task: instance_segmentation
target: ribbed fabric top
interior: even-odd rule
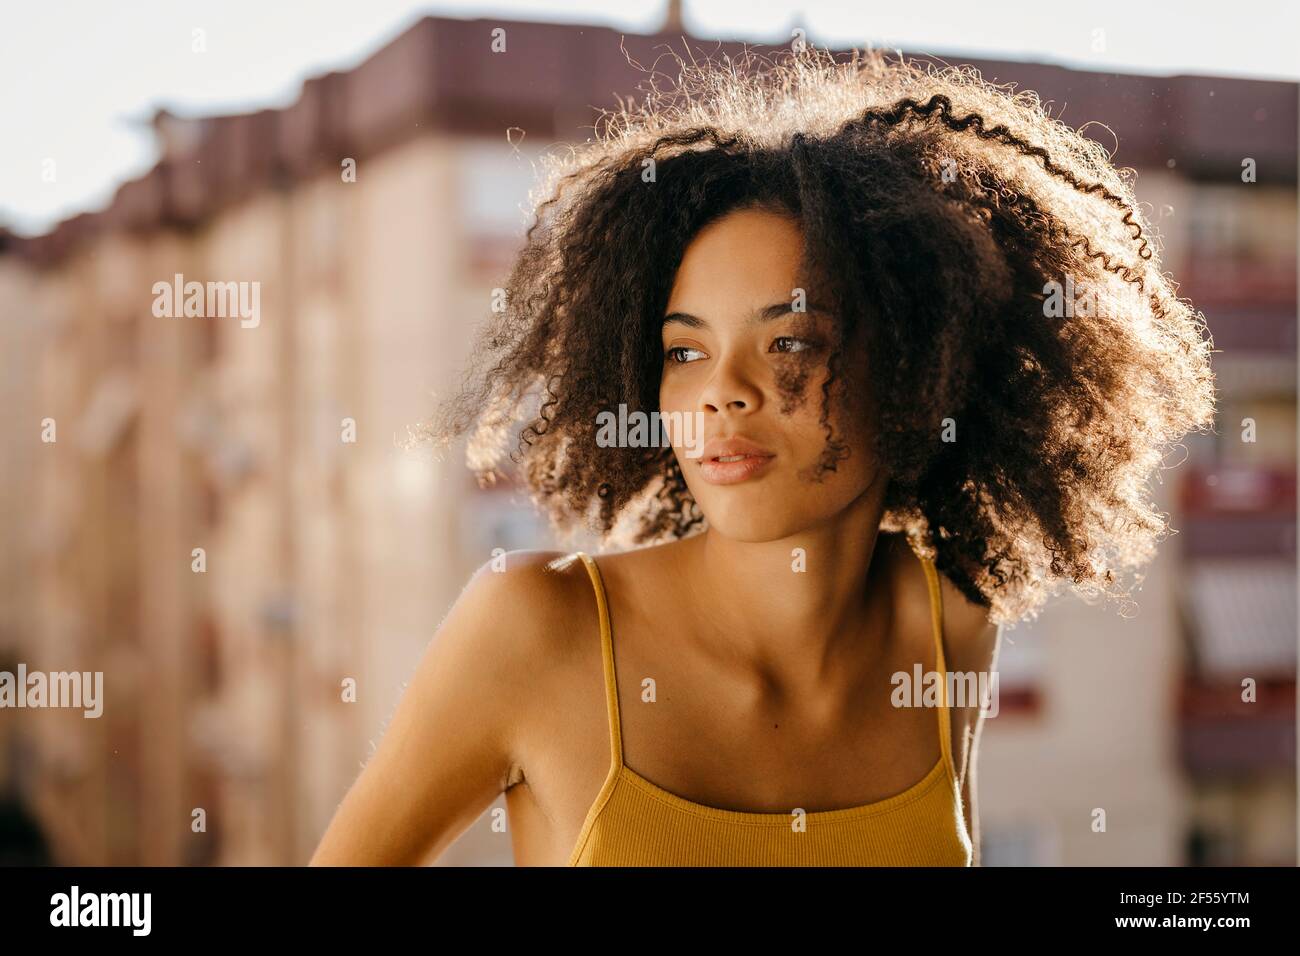
[[[587,816],[567,865],[585,866],[970,866],[973,848],[966,828],[951,750],[946,675],[942,641],[942,602],[937,573],[931,561],[919,555],[928,580],[941,703],[936,709],[941,752],[939,761],[918,783],[892,797],[857,807],[798,814],[792,812],[764,813],[730,810],[699,804],[661,788],[623,764],[620,714],[608,601],[595,559],[578,551],[592,580],[599,612],[612,757],[610,770]]]

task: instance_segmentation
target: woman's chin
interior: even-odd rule
[[[792,516],[772,514],[770,500],[762,507],[736,507],[737,503],[732,503],[725,507],[716,507],[705,512],[710,531],[729,540],[747,543],[760,543],[782,539],[797,533],[803,525]]]

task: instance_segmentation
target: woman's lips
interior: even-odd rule
[[[737,460],[720,460],[716,458],[706,458],[698,462],[702,477],[711,484],[726,485],[742,482],[762,474],[772,462],[775,456],[771,455],[746,454],[721,456],[725,459],[739,459]]]

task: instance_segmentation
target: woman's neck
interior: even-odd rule
[[[863,654],[883,653],[893,617],[886,550],[875,547],[880,537],[881,504],[875,496],[863,496],[825,525],[778,540],[751,543],[727,538],[711,528],[684,543],[681,569],[685,594],[701,636],[714,654],[743,662],[775,680],[795,687],[816,685],[844,663],[846,649],[860,662]]]

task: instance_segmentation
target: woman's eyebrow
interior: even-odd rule
[[[795,310],[791,302],[786,301],[771,305],[753,314],[750,319],[750,323],[754,324],[776,320],[790,314],[817,314],[829,316],[829,311],[817,303],[805,302],[803,308]]]
[[[807,303],[804,309],[795,312],[790,302],[779,302],[754,311],[749,317],[747,324],[754,325],[774,321],[792,313],[799,314],[809,313],[828,314],[827,310],[816,304]],[[686,312],[677,311],[668,314],[662,319],[662,324],[677,323],[693,328],[706,328],[709,324],[705,319]]]
[[[708,323],[704,320],[692,314],[678,311],[667,314],[662,321],[662,325],[666,325],[670,323],[676,323],[684,325],[691,328],[698,328],[707,327]]]

